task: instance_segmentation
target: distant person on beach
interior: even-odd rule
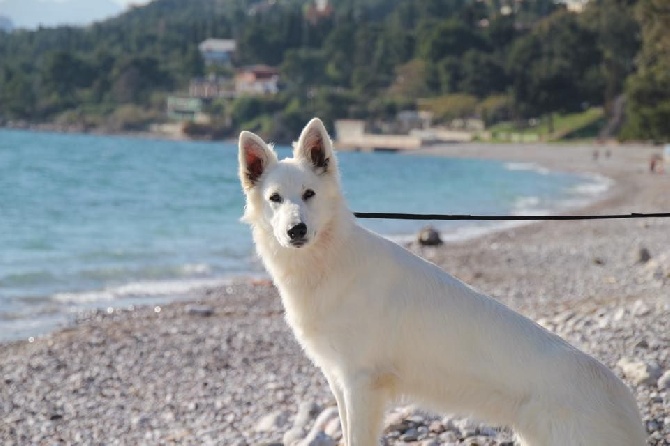
[[[598,161],[599,157],[599,150],[597,149],[593,151],[593,159],[594,161]]]
[[[663,159],[660,154],[655,154],[651,156],[650,161],[650,172],[653,173],[663,173]]]

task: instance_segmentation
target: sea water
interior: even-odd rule
[[[66,322],[82,310],[161,302],[190,296],[199,289],[220,284],[233,277],[263,275],[262,268],[254,253],[249,229],[239,221],[244,203],[237,175],[237,148],[234,142],[185,142],[121,137],[0,130],[0,340],[40,335]],[[344,192],[352,210],[368,212],[390,212],[484,214],[544,214],[585,203],[608,186],[603,178],[550,171],[532,164],[400,155],[385,153],[344,153],[338,155]],[[403,240],[427,224],[423,221],[361,220],[362,224],[393,239]],[[474,222],[435,223],[446,239],[466,238],[494,229],[494,225]],[[289,147],[277,147],[280,157],[290,155]]]

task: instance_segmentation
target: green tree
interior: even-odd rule
[[[33,83],[31,78],[22,75],[16,70],[7,67],[3,70],[2,81],[5,88],[0,90],[0,102],[4,111],[0,113],[0,117],[5,116],[11,119],[27,119],[34,118],[36,111],[35,106],[37,97]]]
[[[132,102],[144,102],[148,100],[152,91],[159,89],[166,89],[171,87],[172,83],[170,75],[161,69],[156,58],[148,56],[134,56],[118,61],[114,69],[113,79],[115,79],[112,88],[114,94],[115,100],[121,103]]]
[[[205,64],[200,52],[197,47],[193,46],[187,50],[184,58],[183,67],[183,72],[186,78],[197,77],[205,75]]]
[[[450,121],[456,119],[465,119],[473,117],[476,114],[478,101],[476,97],[464,94],[454,94],[452,95],[447,95],[420,101],[420,108],[433,112],[434,118],[438,121]]]
[[[350,21],[345,21],[333,30],[326,39],[324,43],[324,53],[327,61],[325,69],[330,82],[335,85],[342,86],[346,86],[350,85],[354,67],[354,63],[351,56],[351,51],[356,45],[355,39],[356,25]]]
[[[585,27],[593,31],[597,38],[598,46],[602,54],[601,74],[604,85],[603,97],[606,110],[609,111],[614,101],[623,91],[625,80],[635,69],[635,57],[640,47],[640,29],[634,15],[634,6],[637,0],[600,0],[589,2],[580,18]]]
[[[636,15],[642,30],[642,47],[638,57],[638,71],[628,79],[626,85],[627,108],[626,112],[626,123],[622,131],[622,136],[627,139],[644,139],[657,141],[670,140],[670,32],[670,7],[665,0],[641,0],[636,8]]]
[[[282,78],[288,84],[301,88],[306,87],[310,87],[323,84],[325,81],[325,71],[326,65],[323,51],[319,50],[304,48],[306,49],[290,49],[284,54],[284,58],[280,68]]]
[[[587,104],[599,102],[601,98],[602,84],[599,74],[600,64],[600,56],[593,33],[581,25],[576,14],[565,11],[557,11],[541,23],[530,33],[516,40],[512,47],[508,61],[508,73],[512,79],[512,92],[518,115],[524,117],[548,115],[552,124],[551,117],[553,113],[577,111]]]
[[[499,93],[504,91],[508,81],[504,71],[504,67],[494,55],[475,50],[470,50],[464,54],[460,68],[461,74],[461,80],[458,84],[458,90],[482,98],[493,93]]]
[[[70,94],[76,89],[90,86],[94,79],[94,73],[88,62],[70,52],[62,51],[58,51],[48,56],[42,76],[43,84],[52,91],[62,95]]]
[[[428,69],[426,61],[419,59],[414,59],[402,65],[397,66],[395,79],[389,89],[389,93],[394,97],[419,98],[427,96],[430,92],[427,80],[427,71]]]
[[[423,24],[428,27],[427,31],[419,38],[422,39],[418,42],[420,55],[427,60],[438,61],[448,56],[458,57],[463,55],[467,51],[473,49],[483,50],[487,48],[486,42],[482,35],[474,30],[463,22],[455,19],[451,19],[430,27],[427,21]]]

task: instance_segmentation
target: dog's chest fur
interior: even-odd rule
[[[350,291],[355,275],[341,273],[343,257],[336,246],[331,246],[327,249],[317,246],[313,249],[296,251],[277,250],[271,235],[258,232],[254,236],[258,251],[279,290],[286,313],[286,319],[296,338],[311,359],[321,367],[334,366],[329,363],[339,363],[339,358],[348,351],[350,346],[355,345],[354,333],[360,334],[360,330],[353,330],[353,326],[359,325],[355,316],[360,310],[356,306],[357,301]]]

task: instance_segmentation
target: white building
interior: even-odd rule
[[[231,63],[236,51],[236,41],[228,39],[207,39],[199,44],[199,50],[204,60],[207,65],[214,64],[221,64],[223,65]]]

